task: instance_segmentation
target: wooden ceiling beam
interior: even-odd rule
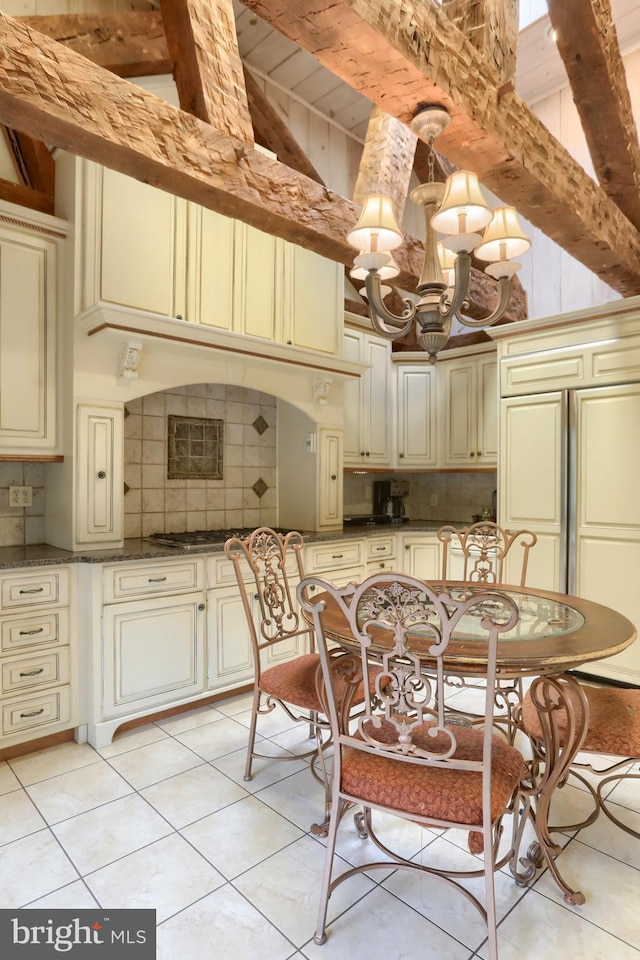
[[[4,179],[0,179],[0,199],[34,210],[50,215],[54,215],[55,211],[54,196],[50,194],[42,192],[22,184],[17,184]]]
[[[475,171],[484,185],[520,213],[624,297],[640,293],[640,233],[515,93],[498,94],[502,83],[498,74],[434,3],[399,4],[394,0],[299,0],[293,5],[287,0],[245,0],[245,5],[312,54],[329,70],[406,124],[422,104],[441,103],[450,111],[451,123],[437,141],[438,150],[458,166]]]
[[[361,157],[353,195],[354,202],[361,206],[368,195],[383,193],[391,197],[398,224],[402,224],[403,217],[416,148],[417,138],[407,125],[392,117],[379,107],[374,105],[369,119],[365,141]]]
[[[549,17],[556,34],[557,47],[565,66],[573,97],[581,122],[597,178],[604,191],[636,227],[640,229],[640,149],[637,130],[633,115],[625,68],[620,51],[609,0],[548,0]]]
[[[243,68],[238,49],[232,0],[161,0],[161,10],[169,52],[173,63],[173,72],[182,109],[211,124],[228,135],[249,145],[253,145],[253,133],[244,83]]]
[[[354,251],[344,237],[360,211],[354,203],[177,108],[87,61],[84,57],[0,12],[0,45],[4,53],[0,66],[0,122],[64,149],[273,234],[351,267]],[[398,284],[412,291],[421,271],[424,248],[417,238],[407,237],[396,258],[401,269]],[[495,302],[495,283],[481,276],[473,292],[472,315],[487,315]],[[512,320],[526,317],[526,304],[523,297],[513,298],[508,312]]]
[[[484,59],[495,67],[503,87],[509,83],[514,90],[516,68],[516,57],[519,27],[519,0],[442,0],[442,10],[450,20],[473,45]]]

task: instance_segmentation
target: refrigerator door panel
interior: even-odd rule
[[[640,440],[640,384],[579,390],[575,394],[575,425],[576,447],[574,488],[575,492],[574,530],[575,548],[574,580],[570,592],[614,608],[629,618],[636,626],[640,625]],[[640,644],[636,643],[618,656],[591,666],[587,672],[637,683],[640,672]]]

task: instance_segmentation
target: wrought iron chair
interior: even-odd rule
[[[458,528],[447,524],[438,530],[437,535],[442,544],[442,579],[452,578],[450,546],[456,545],[461,549],[463,561],[462,575],[454,578],[469,582],[475,582],[483,584],[495,584],[509,582],[525,586],[529,552],[538,540],[536,534],[527,530],[510,531],[499,526],[491,521],[480,521],[468,527]],[[506,561],[509,554],[517,546],[521,546],[522,552],[519,581],[512,579],[506,582],[504,578]]]
[[[491,732],[498,634],[515,626],[519,614],[511,599],[488,591],[461,600],[442,593],[414,577],[397,574],[376,574],[359,585],[351,584],[341,589],[314,576],[300,582],[298,600],[312,618],[321,661],[324,690],[334,747],[329,828],[315,942],[325,943],[328,899],[340,883],[357,873],[393,866],[421,875],[430,874],[462,892],[480,912],[488,924],[489,960],[497,959],[497,945],[494,871],[515,858],[512,850],[498,858],[503,816],[516,809],[520,779],[526,771],[521,753]],[[487,638],[486,703],[484,729],[447,725],[444,660],[453,633],[463,616],[474,616]],[[373,829],[373,811],[381,811],[432,827],[468,830],[474,853],[484,850],[484,865],[465,872],[411,861],[389,848]],[[367,838],[393,862],[375,860],[350,869],[332,879],[337,829],[343,813],[351,805],[362,805],[363,812],[355,815],[359,834]],[[374,690],[356,721],[349,719],[351,692],[359,686]],[[484,903],[461,884],[464,878],[485,876]],[[330,628],[341,622],[343,643],[351,652],[335,647],[336,632]],[[309,586],[316,585],[323,593],[310,593]]]
[[[546,764],[545,743],[554,751],[571,750],[573,755],[591,753],[620,758],[612,763],[604,760],[598,765],[583,759],[573,760],[569,773],[579,780],[595,799],[594,811],[580,823],[550,827],[549,831],[581,829],[593,823],[601,811],[615,824],[633,836],[640,838],[640,834],[614,814],[612,807],[602,795],[603,788],[613,782],[625,779],[640,780],[640,772],[631,765],[640,762],[640,688],[621,688],[589,682],[580,682],[574,677],[539,678],[524,698],[522,709],[522,724],[532,740],[536,757],[544,775],[545,767],[555,767],[554,763]],[[591,773],[601,778],[595,788],[580,771]]]
[[[274,759],[256,749],[256,734],[258,719],[280,706],[293,721],[309,723],[309,736],[316,739],[314,748],[302,754],[284,756],[279,759],[310,759],[312,772],[324,784],[326,775],[316,772],[315,763],[319,757],[322,763],[323,732],[328,728],[327,719],[318,717],[322,710],[316,688],[316,679],[320,666],[318,654],[314,650],[314,632],[300,615],[290,577],[296,581],[304,577],[303,555],[304,538],[297,531],[282,535],[267,527],[260,527],[245,539],[231,537],[225,544],[225,553],[233,564],[252,643],[255,672],[252,709],[244,779],[252,780],[252,763],[255,758]],[[277,646],[285,659],[265,667],[267,654],[274,660]],[[301,644],[308,651],[291,658],[291,649]]]
[[[527,530],[510,531],[501,527],[493,521],[480,521],[468,527],[458,528],[447,524],[438,530],[437,535],[442,545],[442,580],[454,579],[488,586],[508,582],[524,586],[526,581],[529,553],[538,540],[536,534]],[[515,735],[514,708],[522,702],[523,692],[521,680],[504,680],[497,683],[497,705],[505,706],[507,734],[512,741]],[[512,576],[509,581],[505,581],[507,557],[519,546],[522,550],[518,579]],[[462,570],[452,572],[452,546],[460,549],[462,557]],[[450,682],[459,687],[467,686],[462,678],[450,678]]]

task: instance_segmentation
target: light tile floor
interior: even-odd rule
[[[467,960],[487,957],[485,927],[465,899],[436,882],[391,869],[357,875],[340,886],[330,901],[328,941],[321,948],[313,943],[319,880],[324,860],[324,842],[310,833],[310,825],[322,817],[322,791],[303,761],[281,761],[277,757],[305,746],[306,727],[293,727],[280,711],[263,721],[264,748],[275,760],[257,763],[253,781],[243,782],[249,699],[242,695],[117,735],[112,744],[98,751],[86,744],[67,743],[0,764],[0,907],[144,907],[157,909],[159,960],[256,960],[351,960],[383,954],[392,960],[418,956],[423,960]],[[640,960],[640,843],[603,817],[577,835],[559,834],[561,869],[588,897],[584,907],[568,906],[547,871],[539,874],[528,888],[517,887],[507,869],[497,876],[500,960],[574,960]],[[383,826],[398,848],[408,854],[468,861],[465,834],[453,831],[443,834],[389,818]],[[359,839],[349,817],[340,829],[337,849],[343,869],[366,860],[369,842]],[[588,793],[569,785],[558,793],[556,816],[560,822],[576,821],[588,808]],[[630,823],[640,830],[640,791],[633,781],[616,786],[611,795]]]

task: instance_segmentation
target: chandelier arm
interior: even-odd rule
[[[417,312],[416,306],[408,299],[403,300],[405,308],[402,314],[398,316],[389,311],[384,304],[380,290],[381,284],[380,275],[373,269],[368,271],[365,281],[365,285],[370,308],[371,319],[375,330],[383,336],[395,339],[408,334],[412,329]],[[382,325],[382,321],[395,329],[389,330]]]
[[[498,282],[498,301],[495,309],[489,317],[475,320],[456,314],[458,320],[464,325],[473,328],[483,328],[494,324],[500,320],[504,315],[509,304],[511,293],[511,277],[501,277]]]
[[[455,283],[452,295],[448,301],[443,295],[439,305],[439,312],[443,318],[451,318],[459,312],[467,296],[471,276],[472,262],[471,254],[464,252],[460,252],[457,257],[455,264]]]

